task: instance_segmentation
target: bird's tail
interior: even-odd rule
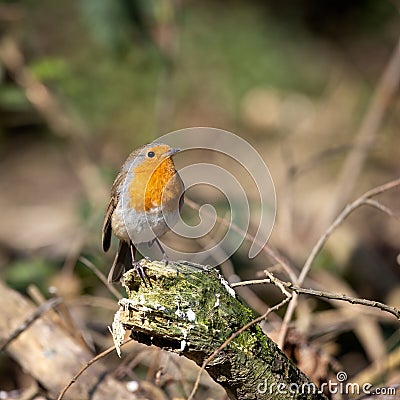
[[[108,283],[118,282],[125,271],[133,267],[132,265],[136,251],[136,249],[132,243],[128,243],[124,241],[120,241],[118,250],[112,266],[109,272],[108,279]]]

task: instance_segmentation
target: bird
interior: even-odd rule
[[[132,152],[122,166],[112,185],[110,199],[106,208],[102,230],[102,246],[105,253],[110,249],[112,233],[119,239],[119,246],[108,276],[108,283],[118,282],[125,271],[134,268],[140,277],[145,281],[145,274],[136,260],[137,245],[143,243],[151,245],[155,242],[159,247],[163,255],[163,259],[168,262],[168,258],[158,239],[175,225],[179,218],[184,199],[184,184],[179,174],[176,170],[172,157],[180,150],[163,143],[153,142],[144,145]]]

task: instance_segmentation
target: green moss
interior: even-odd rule
[[[145,343],[172,350],[193,360],[200,365],[221,345],[243,326],[254,319],[254,315],[237,297],[215,269],[209,269],[195,264],[185,263],[165,265],[161,262],[152,262],[144,260],[142,264],[146,269],[146,273],[152,283],[151,287],[140,281],[135,271],[127,272],[124,277],[130,300],[121,302],[123,309],[121,321],[126,328],[131,329],[134,338]],[[264,335],[258,325],[253,325],[233,339],[208,365],[206,369],[214,379],[228,389],[237,393],[237,398],[242,398],[242,394],[252,392],[257,385],[266,380],[270,383],[285,382],[308,382],[307,378],[294,366],[270,339]],[[287,395],[275,398],[288,399]]]

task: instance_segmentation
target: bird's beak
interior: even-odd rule
[[[178,152],[182,150],[179,148],[173,148],[171,149],[165,154],[167,156],[165,157],[170,157],[174,155]]]

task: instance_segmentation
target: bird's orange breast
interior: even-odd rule
[[[176,173],[173,161],[169,158],[167,158],[155,169],[148,166],[144,167],[140,165],[134,168],[134,177],[129,186],[129,195],[130,201],[129,206],[138,211],[148,211],[153,208],[161,206],[162,202],[168,201],[168,196],[174,196],[173,182],[175,181],[174,176]],[[167,187],[167,189],[164,194],[165,187]]]

